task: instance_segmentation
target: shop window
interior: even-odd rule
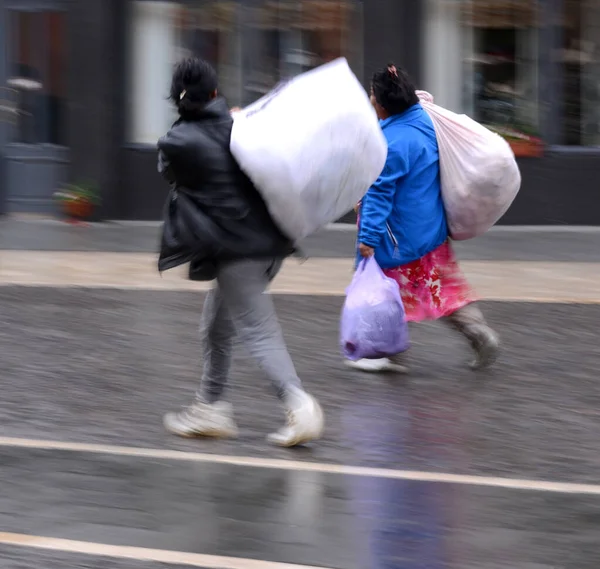
[[[538,4],[533,0],[504,0],[447,2],[447,0],[428,0],[426,14],[425,75],[426,79],[424,87],[432,92],[437,102],[458,112],[465,112],[483,124],[505,136],[520,153],[539,153],[541,147],[539,128],[539,59],[538,54],[540,33]]]
[[[184,3],[149,0],[137,0],[132,3],[131,32],[130,140],[136,143],[153,144],[169,127],[176,115],[167,98],[173,63],[186,54],[194,54],[211,61],[218,71],[221,92],[232,106],[249,104],[269,91],[281,80],[343,55],[359,75],[362,68],[362,3],[357,0],[242,0],[237,1],[219,0],[188,0]]]
[[[245,6],[244,26],[243,104],[248,104],[271,89],[280,81],[308,70],[339,57],[346,57],[357,75],[362,73],[362,2],[347,0],[305,0],[301,2],[294,0],[262,0]]]
[[[10,100],[14,102],[16,109],[12,140],[17,143],[66,145],[65,115],[66,111],[66,52],[65,48],[66,32],[65,14],[61,12],[9,11],[9,66],[9,76],[5,93]]]
[[[563,88],[560,123],[562,127],[560,144],[600,146],[600,3],[581,0],[565,0],[561,31],[562,43],[560,62],[562,69]]]
[[[131,143],[155,144],[158,138],[166,132],[175,118],[175,111],[167,99],[173,66],[182,57],[195,55],[210,61],[219,73],[220,91],[234,103],[239,89],[238,68],[239,54],[237,27],[238,3],[229,1],[204,1],[180,3],[149,0],[137,0],[132,3],[130,22],[130,66],[129,109],[131,118],[129,136]]]

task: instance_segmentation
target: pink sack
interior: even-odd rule
[[[486,232],[504,215],[516,197],[521,185],[521,175],[512,150],[506,140],[465,115],[459,115],[434,104],[432,95],[423,91],[417,91],[421,104],[433,121],[439,149],[441,180],[441,189],[451,237],[456,240],[470,239]]]

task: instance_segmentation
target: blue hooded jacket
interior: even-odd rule
[[[394,268],[419,259],[445,242],[449,234],[441,192],[438,145],[432,121],[420,104],[416,104],[403,113],[379,122],[388,143],[388,153],[386,163],[380,176],[368,191],[361,203],[358,241],[375,249],[375,258],[382,268]]]

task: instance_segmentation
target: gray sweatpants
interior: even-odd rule
[[[276,314],[272,296],[264,293],[280,269],[283,262],[279,259],[264,260],[247,260],[222,263],[217,270],[217,286],[208,293],[204,306],[200,326],[204,357],[204,371],[198,397],[208,403],[213,403],[221,398],[227,382],[231,364],[232,351],[236,335],[273,385],[279,398],[284,399],[291,386],[301,388],[301,384],[286,346]]]

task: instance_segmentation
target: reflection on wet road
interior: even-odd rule
[[[458,337],[435,325],[414,328],[409,376],[365,376],[345,369],[337,355],[337,325],[340,297],[276,296],[280,316],[301,376],[323,403],[329,418],[324,442],[295,452],[270,449],[263,437],[283,420],[274,398],[243,352],[238,354],[227,398],[233,402],[242,434],[237,441],[185,441],[168,436],[161,428],[161,413],[188,402],[197,380],[199,358],[195,337],[202,293],[1,287],[0,291],[2,375],[0,463],[0,567],[8,569],[35,567],[227,567],[235,569],[309,567],[344,569],[592,569],[600,568],[599,402],[600,349],[596,338],[600,306],[494,302],[482,306],[504,339],[503,356],[491,372],[476,375],[466,369],[467,350]],[[40,440],[81,443],[81,447],[45,449]],[[170,456],[169,451],[205,454]],[[135,448],[154,449],[147,457]],[[560,483],[580,483],[588,486],[568,487]],[[7,436],[22,439],[8,446]],[[342,465],[365,468],[345,471]]]

